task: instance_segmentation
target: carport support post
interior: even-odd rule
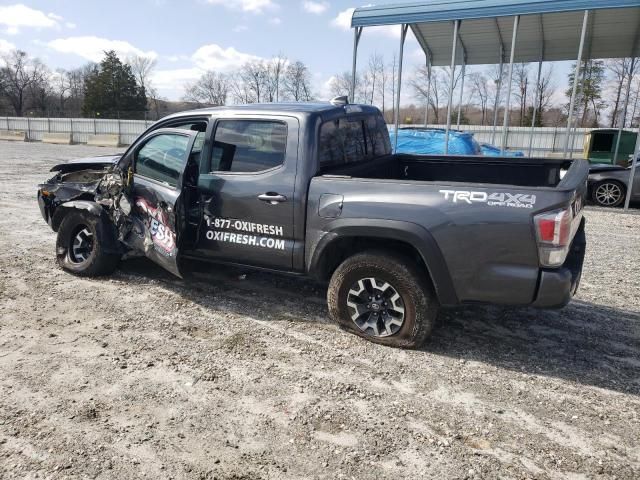
[[[463,94],[465,78],[466,60],[465,58],[463,61],[461,75],[461,84],[459,100],[457,115],[457,124],[456,128],[459,130],[460,129],[461,119],[461,113],[463,98]]]
[[[356,75],[357,57],[357,53],[359,42],[361,35],[363,27],[355,27],[354,32],[353,58],[352,63],[351,89],[349,93],[349,100],[351,103],[355,103]]]
[[[533,140],[533,136],[535,129],[535,124],[540,96],[540,82],[542,67],[542,58],[538,63],[537,79],[535,85],[536,91],[533,112],[529,139],[528,156],[531,157]]]
[[[510,102],[511,98],[512,90],[513,64],[514,64],[515,50],[520,16],[516,15],[514,18],[513,31],[510,56],[508,83],[505,102],[505,108],[501,147],[501,153],[504,154],[506,147],[509,123]]]
[[[619,123],[618,133],[612,163],[615,164],[618,156],[622,133],[626,121],[631,84],[633,77],[633,73],[635,65],[636,59],[635,57],[631,59],[631,63],[629,69],[629,79],[627,85],[625,98],[622,117],[621,121]]]
[[[427,91],[425,111],[425,116],[424,125],[426,129],[429,119],[430,94],[431,88],[431,73],[432,75],[431,67],[431,63],[430,58],[427,58],[426,64],[427,72]]]
[[[398,138],[399,120],[400,112],[399,113],[400,106],[401,84],[402,77],[403,55],[404,45],[407,32],[409,25],[407,24],[401,24],[401,33],[399,53],[398,71],[397,86],[397,93],[395,101],[395,117],[394,122],[395,126],[394,147],[394,152],[398,151],[397,150]]]
[[[451,63],[450,82],[449,95],[447,107],[447,122],[445,134],[445,138],[444,155],[448,154],[449,146],[449,137],[451,125],[451,110],[455,76],[455,68],[458,33],[460,21],[455,19],[454,24],[453,39],[452,46]]]
[[[574,75],[574,79],[568,114],[567,125],[565,137],[565,142],[563,156],[567,157],[569,146],[569,142],[571,134],[571,126],[572,126],[575,101],[580,74],[581,63],[587,28],[589,15],[589,10],[584,10],[583,22],[577,60]]]
[[[628,211],[630,203],[632,191],[633,191],[633,185],[635,173],[638,163],[638,157],[640,154],[640,128],[638,132],[633,158],[631,165],[631,169],[629,175],[629,179],[624,208],[625,211]]]
[[[502,84],[503,71],[504,61],[504,51],[501,45],[500,61],[499,68],[499,77],[496,88],[496,93],[494,105],[494,112],[493,125],[491,137],[491,144],[495,146],[495,137],[497,128],[498,116],[499,98],[501,90]]]

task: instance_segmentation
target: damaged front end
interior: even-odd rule
[[[40,210],[44,218],[53,230],[57,231],[65,215],[72,209],[78,209],[87,210],[97,216],[106,216],[113,225],[118,233],[117,241],[126,244],[125,239],[131,230],[132,222],[130,218],[131,210],[131,204],[127,198],[126,187],[128,178],[115,163],[121,156],[105,157],[102,162],[91,159],[58,165],[52,168],[56,175],[38,186],[37,198]],[[127,248],[118,248],[124,253]]]
[[[96,216],[105,218],[114,228],[115,238],[110,242],[109,249],[130,256],[148,255],[155,250],[160,250],[163,256],[175,256],[175,236],[172,230],[167,228],[164,243],[158,234],[158,226],[169,222],[156,219],[150,210],[161,216],[171,215],[173,221],[173,211],[140,204],[142,200],[136,199],[137,208],[145,211],[146,215],[131,215],[135,204],[132,200],[131,183],[132,173],[126,162],[122,164],[116,163],[119,157],[109,157],[109,162],[98,162],[91,158],[88,162],[77,161],[59,165],[51,169],[57,174],[38,187],[37,199],[42,215],[53,230],[57,232],[66,214],[73,209],[87,210]],[[165,244],[171,239],[171,250]]]

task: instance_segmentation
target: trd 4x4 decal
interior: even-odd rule
[[[515,194],[504,192],[496,192],[492,193],[477,191],[453,190],[439,190],[439,193],[443,194],[445,200],[449,200],[455,203],[464,203],[468,204],[479,203],[484,203],[490,206],[500,206],[516,208],[533,208],[536,202],[536,196],[527,194]]]

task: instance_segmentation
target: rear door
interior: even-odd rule
[[[195,160],[190,158],[198,132],[178,129],[160,129],[151,133],[137,145],[133,152],[133,176],[130,193],[131,204],[132,231],[127,240],[134,249],[142,251],[148,258],[177,276],[181,276],[179,269],[179,253],[185,227],[185,213],[189,206],[185,204],[185,173],[187,169],[193,170],[192,165]]]
[[[282,116],[263,116],[256,118],[236,116],[230,118],[221,118],[216,121],[207,160],[203,158],[198,187],[204,216],[198,239],[197,254],[219,261],[252,265],[283,270],[291,270],[293,251],[296,244],[294,232],[294,200],[296,172],[298,157],[298,134],[299,126],[297,118]]]

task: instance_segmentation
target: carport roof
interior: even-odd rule
[[[352,18],[352,27],[409,24],[416,38],[434,66],[450,65],[454,20],[461,20],[459,32],[458,54],[464,56],[467,65],[499,63],[501,53],[504,60],[509,58],[514,15],[520,15],[514,62],[553,61],[574,60],[577,56],[584,10],[590,10],[585,49],[585,58],[617,58],[637,56],[640,32],[640,0],[448,0],[376,6],[356,8]]]

